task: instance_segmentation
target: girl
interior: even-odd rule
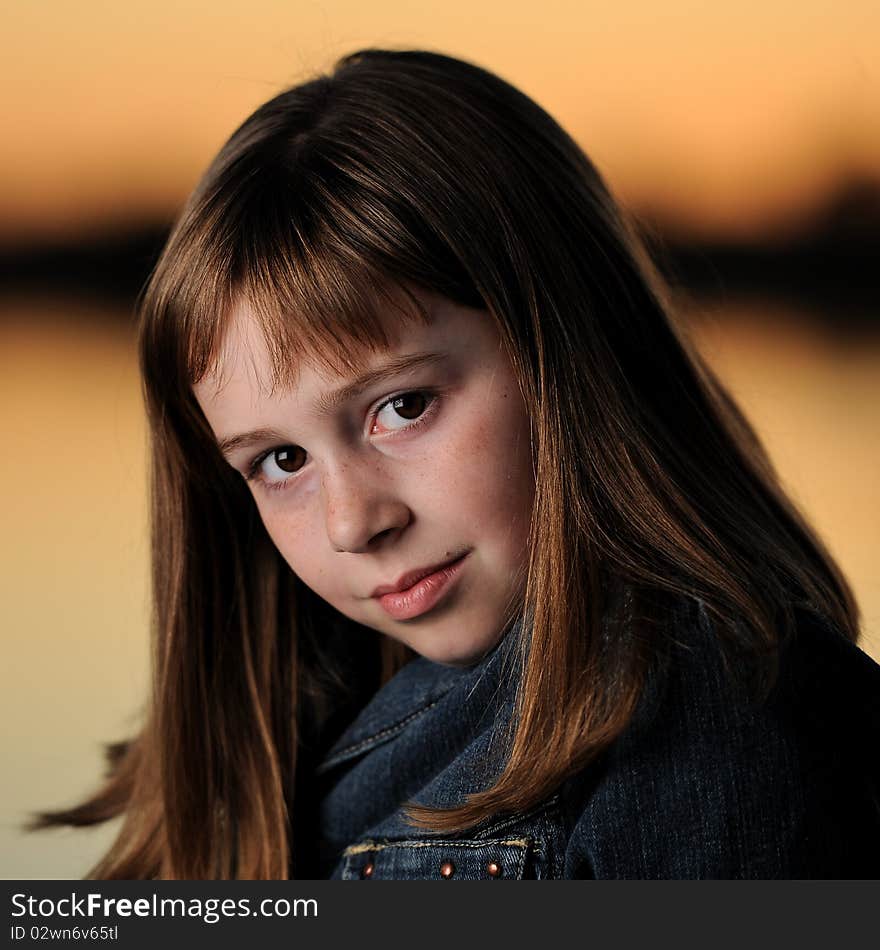
[[[111,750],[112,775],[97,795],[75,809],[43,816],[43,823],[89,824],[125,815],[118,840],[92,873],[103,878],[858,877],[880,871],[879,668],[855,646],[858,616],[848,587],[825,550],[782,493],[756,437],[720,385],[677,334],[650,264],[593,166],[563,130],[526,96],[480,68],[433,53],[367,50],[344,58],[331,74],[286,91],[257,110],[225,144],[186,206],[143,297],[140,348],[152,436],[155,671],[150,715],[138,737]]]

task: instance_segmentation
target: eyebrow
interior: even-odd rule
[[[402,374],[442,363],[447,359],[447,355],[438,353],[417,353],[391,359],[380,365],[365,372],[346,384],[330,392],[322,394],[316,401],[316,410],[319,415],[329,415],[357,397],[366,389]],[[227,456],[236,450],[267,441],[277,441],[284,437],[275,429],[266,427],[230,436],[218,441],[218,447],[223,455]]]

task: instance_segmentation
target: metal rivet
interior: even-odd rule
[[[452,861],[445,861],[440,867],[440,873],[443,878],[448,879],[452,877],[455,871],[455,867]]]
[[[363,867],[361,874],[363,878],[369,878],[373,875],[374,867],[374,863],[370,862]]]
[[[501,866],[497,863],[493,861],[488,863],[487,867],[487,871],[490,876],[494,878],[500,877],[502,873]]]

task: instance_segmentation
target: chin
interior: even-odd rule
[[[479,663],[484,657],[500,640],[501,630],[491,635],[463,640],[454,636],[446,638],[436,636],[415,637],[408,641],[408,645],[421,656],[432,662],[453,667],[468,667]]]

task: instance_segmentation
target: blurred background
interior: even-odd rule
[[[236,125],[268,96],[329,66],[340,55],[362,46],[425,47],[473,60],[516,84],[551,112],[581,143],[625,206],[636,216],[673,287],[682,317],[765,441],[787,488],[820,533],[853,584],[864,615],[863,649],[880,658],[880,426],[880,7],[875,0],[746,0],[723,6],[690,0],[593,2],[494,0],[336,0],[129,0],[117,2],[1,0],[0,15],[0,329],[2,449],[2,721],[3,785],[0,797],[0,877],[80,877],[107,846],[115,829],[23,835],[19,829],[29,810],[70,805],[93,788],[102,769],[101,742],[127,737],[138,725],[149,680],[145,435],[133,346],[133,302],[176,212],[206,164]]]

